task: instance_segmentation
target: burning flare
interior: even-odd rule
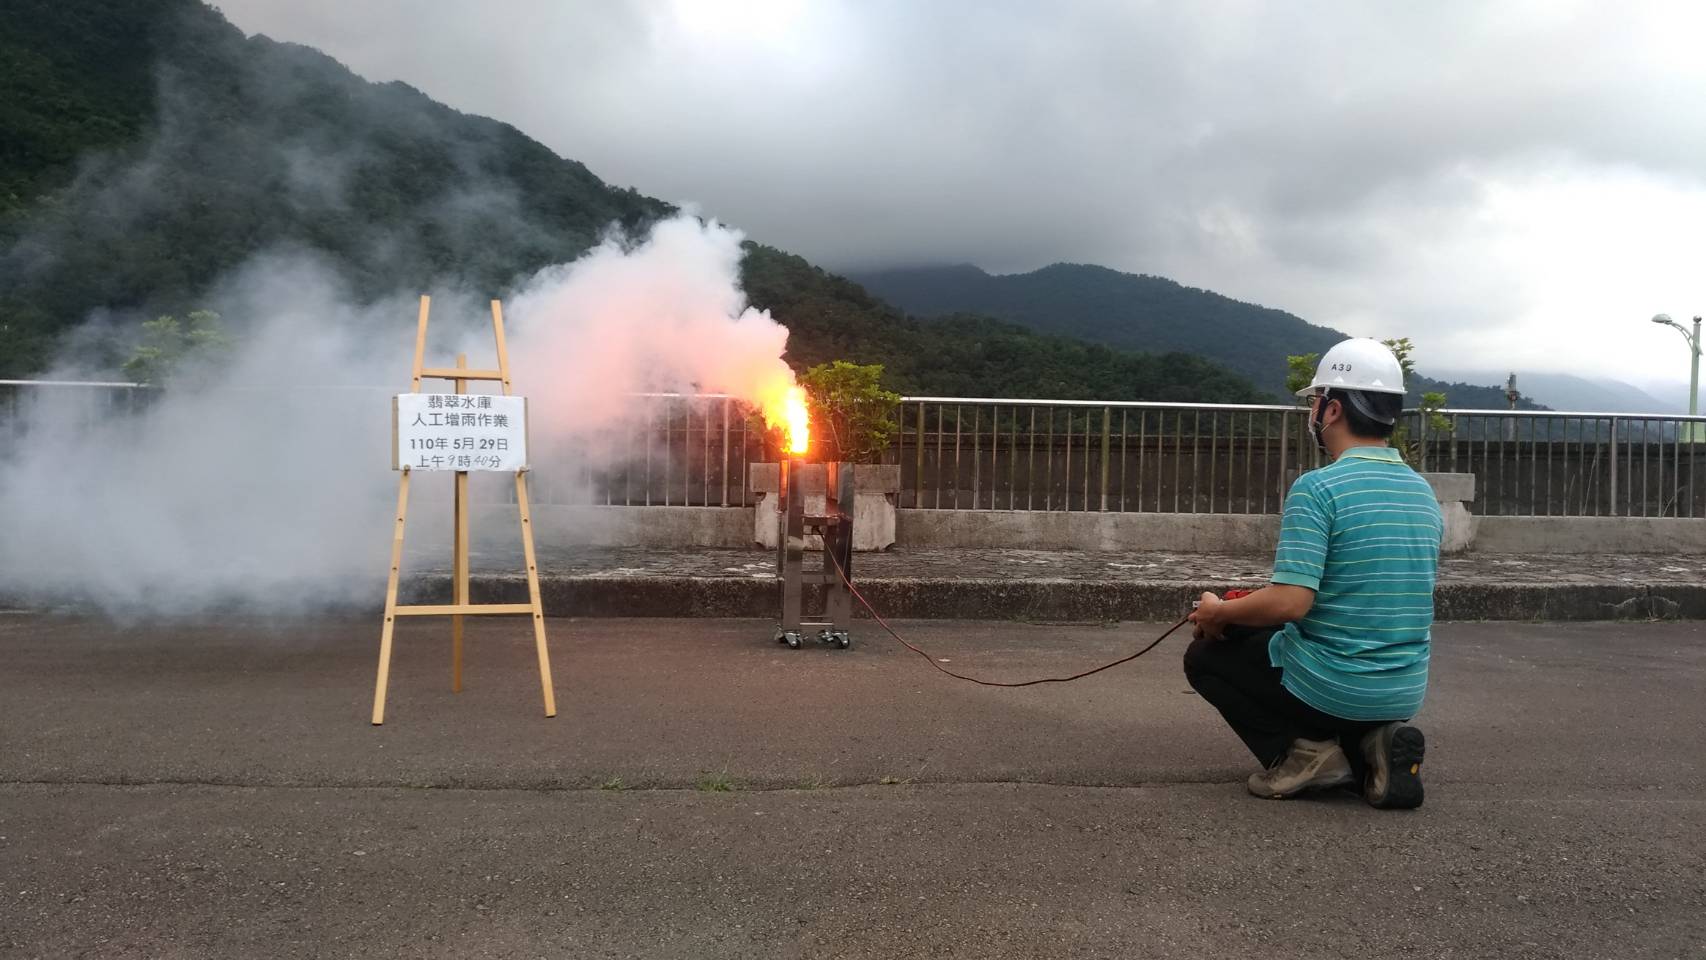
[[[786,434],[787,452],[793,454],[803,454],[808,451],[810,435],[809,418],[805,389],[796,385],[790,385],[770,394],[762,403],[762,413],[767,424],[773,428],[782,428]]]

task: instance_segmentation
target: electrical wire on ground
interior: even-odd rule
[[[1188,614],[1144,647],[1129,655],[1085,671],[1067,676],[1041,678],[1010,682],[987,680],[959,673],[944,667],[927,652],[910,642],[896,632],[864,596],[855,587],[843,569],[838,557],[831,555],[837,574],[850,593],[892,638],[908,649],[922,657],[936,670],[952,678],[984,686],[1008,688],[1024,687],[1048,683],[1066,683],[1090,676],[1135,660],[1149,652],[1190,620]]]

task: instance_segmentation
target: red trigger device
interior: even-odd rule
[[[1248,589],[1232,589],[1227,591],[1222,595],[1221,599],[1229,601],[1248,596],[1255,591]],[[1200,600],[1191,602],[1192,609],[1196,609],[1200,607]]]

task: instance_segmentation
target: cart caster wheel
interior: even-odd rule
[[[790,649],[797,650],[801,648],[802,644],[801,639],[797,634],[790,633],[785,636],[784,641]]]
[[[846,650],[851,648],[851,636],[845,633],[838,636],[836,641],[839,649]]]

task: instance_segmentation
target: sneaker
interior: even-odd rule
[[[1418,728],[1394,721],[1376,729],[1363,736],[1361,747],[1368,764],[1368,773],[1364,787],[1364,797],[1371,806],[1384,809],[1412,809],[1422,805],[1424,794],[1419,772],[1423,758],[1425,743],[1423,734]]]
[[[1293,797],[1305,791],[1338,787],[1352,782],[1353,775],[1347,758],[1336,741],[1315,741],[1296,739],[1287,755],[1268,770],[1252,775],[1248,782],[1249,792],[1260,797],[1278,799]]]

